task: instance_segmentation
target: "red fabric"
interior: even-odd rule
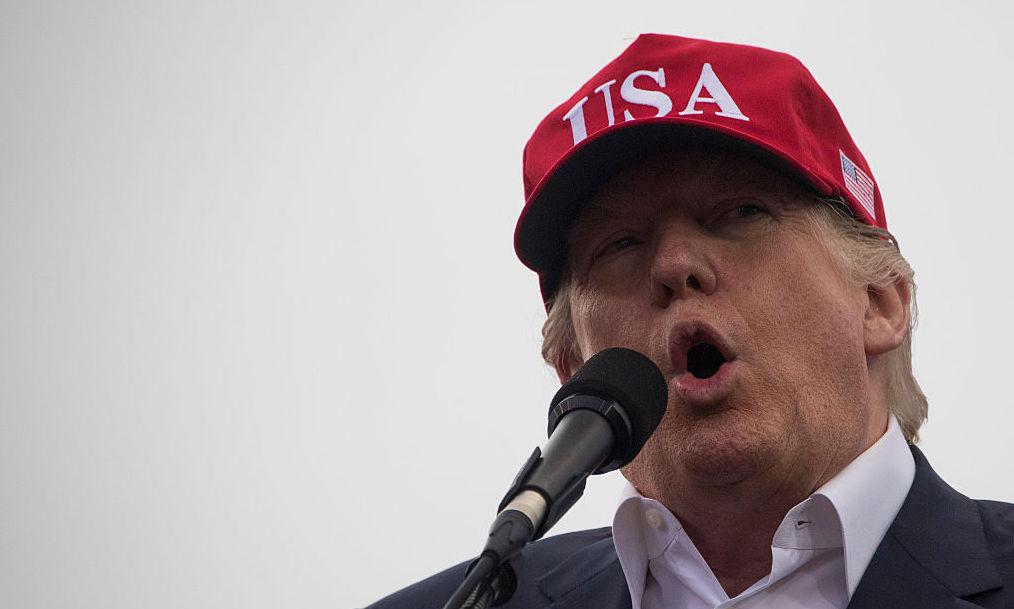
[[[886,229],[881,196],[869,166],[849,134],[836,108],[806,68],[796,59],[786,54],[754,47],[655,34],[644,34],[541,121],[525,147],[523,165],[526,201],[515,231],[515,247],[521,261],[542,275],[552,267],[546,259],[545,244],[534,243],[535,235],[545,239],[545,229],[526,226],[528,221],[545,222],[554,217],[551,206],[567,207],[558,194],[542,196],[559,172],[559,167],[582,149],[594,144],[600,155],[609,153],[609,137],[634,125],[678,124],[716,131],[760,148],[782,159],[822,195],[841,196],[861,220]],[[702,113],[682,115],[696,87],[706,63],[745,119],[719,114],[733,106],[703,99],[720,97],[710,86],[701,90],[693,109]],[[642,91],[628,91],[628,99],[647,94],[656,105],[666,103],[656,92],[660,92],[671,101],[671,110],[658,118],[659,108],[625,100],[621,90],[629,75],[641,69],[653,73],[633,78],[632,85]],[[605,91],[595,89],[614,79],[609,88],[615,123],[609,127]],[[576,114],[582,114],[587,137],[578,143],[574,143]],[[568,120],[564,117],[585,97],[580,110]],[[865,203],[874,209],[872,215],[864,205],[862,196],[868,192]],[[634,118],[626,122],[624,110]],[[655,81],[664,78],[664,87]]]

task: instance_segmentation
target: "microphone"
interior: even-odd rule
[[[636,456],[659,423],[666,409],[668,391],[664,377],[652,361],[638,352],[624,348],[610,348],[592,356],[551,399],[548,426],[548,440],[544,450],[536,448],[518,473],[503,500],[482,552],[469,568],[465,579],[443,609],[457,609],[467,602],[476,607],[485,606],[491,593],[493,607],[507,601],[513,593],[518,578],[508,563],[525,545],[543,536],[582,496],[588,475],[612,471],[627,464]]]
[[[614,470],[627,464],[636,456],[660,421],[666,409],[668,393],[664,377],[652,361],[638,352],[623,348],[611,348],[592,356],[551,399],[548,426],[549,440],[542,451],[537,447],[522,468],[500,506],[500,511],[519,510],[529,518],[534,532],[532,540],[540,538],[582,496],[587,476]]]

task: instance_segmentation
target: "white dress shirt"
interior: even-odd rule
[[[772,572],[735,597],[730,599],[674,515],[658,501],[642,497],[628,482],[613,521],[613,540],[631,595],[633,609],[745,609],[765,607],[781,609],[845,609],[874,553],[901,506],[914,479],[915,463],[897,421],[891,416],[886,434],[804,501],[789,510],[772,539]]]

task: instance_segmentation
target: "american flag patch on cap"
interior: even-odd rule
[[[839,150],[844,181],[846,187],[859,201],[869,213],[871,217],[876,218],[874,200],[874,181],[867,175],[846,156],[843,151]]]

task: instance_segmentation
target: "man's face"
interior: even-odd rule
[[[571,307],[578,347],[584,360],[602,349],[620,345],[648,355],[666,376],[670,393],[667,412],[654,436],[623,473],[643,495],[659,498],[693,488],[720,487],[760,480],[778,489],[791,484],[808,493],[834,474],[883,431],[887,414],[871,406],[863,321],[869,305],[866,289],[851,282],[804,218],[806,207],[820,203],[793,181],[742,155],[697,150],[653,158],[615,176],[595,195],[572,230],[569,265],[573,284]]]

